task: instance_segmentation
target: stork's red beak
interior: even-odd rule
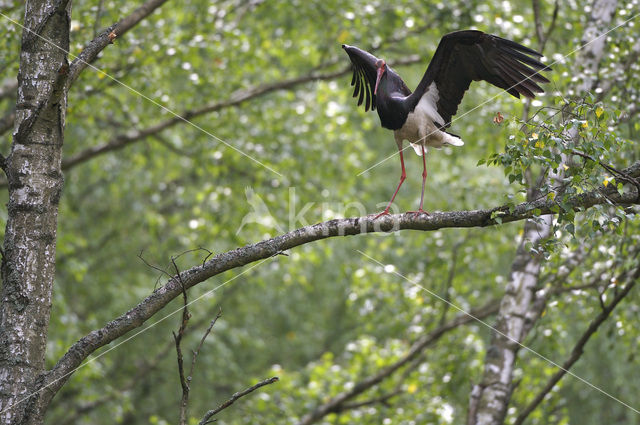
[[[386,67],[384,62],[382,62],[381,66],[378,67],[377,71],[377,75],[376,84],[374,90],[374,95],[378,94],[377,93],[377,90],[381,79],[386,70]]]

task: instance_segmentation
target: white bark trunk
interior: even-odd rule
[[[523,340],[533,324],[529,321],[536,319],[538,315],[531,313],[540,308],[534,305],[535,297],[534,291],[538,281],[541,264],[541,256],[529,254],[524,244],[529,242],[535,246],[552,234],[552,216],[543,216],[540,224],[529,220],[525,225],[523,238],[519,246],[499,312],[491,343],[486,355],[484,372],[480,384],[475,385],[471,393],[467,424],[472,425],[499,425],[504,422],[513,387],[512,381],[516,358],[520,347],[519,342]],[[597,74],[600,62],[604,54],[606,36],[597,38],[601,34],[608,30],[617,6],[617,0],[595,0],[592,7],[592,13],[584,33],[582,43],[589,43],[581,52],[578,62],[580,74],[585,76],[576,88],[580,95],[591,89],[597,80]],[[551,175],[549,179],[558,179],[559,175]]]
[[[5,165],[9,186],[8,219],[6,227],[2,268],[2,285],[0,313],[0,423],[5,424],[41,424],[43,412],[37,406],[38,396],[29,397],[36,388],[38,379],[44,371],[44,362],[55,268],[56,236],[58,204],[62,189],[61,157],[66,100],[63,86],[68,68],[66,53],[52,44],[68,49],[70,13],[66,1],[40,0],[26,3],[20,62],[18,94],[12,149]]]
[[[495,425],[503,422],[511,395],[513,374],[517,354],[520,347],[518,343],[522,341],[530,327],[527,321],[527,313],[532,306],[535,298],[535,291],[541,266],[541,255],[532,255],[526,245],[528,241],[535,246],[549,236],[552,228],[552,216],[543,216],[541,224],[528,220],[525,224],[525,230],[515,258],[499,311],[491,343],[486,355],[484,373],[481,383],[474,386],[471,396],[468,423],[475,425]]]

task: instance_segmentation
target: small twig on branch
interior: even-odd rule
[[[143,256],[143,251],[142,249],[138,255],[137,255],[140,260],[147,266],[168,276],[170,280],[172,278],[174,277],[165,270],[148,262]],[[160,276],[158,279],[159,280]]]
[[[189,373],[185,376],[183,355],[181,347],[181,343],[189,321],[191,316],[188,310],[188,298],[185,285],[180,271],[175,260],[188,252],[198,251],[200,249],[194,249],[182,253],[175,257],[171,256],[171,261],[177,277],[182,289],[183,301],[183,313],[180,327],[177,334],[173,332],[177,355],[179,377],[182,389],[182,396],[180,406],[179,425],[186,425],[188,420],[187,413],[191,383],[196,362],[199,353],[206,339],[210,333],[213,327],[222,314],[221,308],[216,316],[212,321],[202,337],[198,346],[192,354],[192,359]]]
[[[211,419],[216,414],[232,405],[236,401],[240,398],[247,395],[256,390],[264,386],[277,382],[280,379],[277,377],[273,377],[264,380],[242,391],[236,393],[232,395],[232,397],[215,409],[209,411],[204,415],[202,419],[199,423],[199,425],[204,425],[213,422]]]

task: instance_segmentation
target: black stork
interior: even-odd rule
[[[451,120],[472,80],[485,80],[518,98],[522,95],[531,98],[544,91],[537,83],[549,83],[548,79],[538,73],[550,68],[538,60],[542,55],[536,51],[510,40],[475,30],[465,30],[449,33],[442,38],[424,75],[413,94],[397,73],[388,66],[384,60],[354,46],[342,45],[352,62],[353,74],[351,85],[355,87],[353,96],[358,98],[358,105],[365,104],[365,110],[377,109],[382,126],[393,131],[401,162],[401,175],[399,183],[386,208],[376,218],[389,213],[389,209],[406,177],[402,145],[404,140],[408,140],[423,162],[422,191],[419,209],[414,213],[426,213],[423,208],[426,174],[425,147],[440,148],[444,145],[463,146],[463,142],[459,137],[446,131],[451,124]]]

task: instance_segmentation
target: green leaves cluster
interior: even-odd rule
[[[528,122],[513,119],[509,125],[513,133],[509,137],[503,152],[493,154],[479,161],[477,165],[500,166],[509,182],[520,184],[520,192],[525,193],[535,183],[538,189],[529,200],[543,197],[555,201],[554,212],[558,214],[556,226],[571,234],[575,234],[576,207],[570,202],[572,198],[585,192],[614,187],[622,194],[624,187],[623,182],[615,178],[621,176],[613,166],[620,157],[620,153],[630,142],[623,137],[616,125],[624,113],[618,109],[610,109],[601,102],[594,102],[592,95],[578,101],[556,98],[557,106],[542,107]],[[622,207],[612,208],[604,206],[598,206],[589,212],[592,232],[605,228],[616,229],[626,215]],[[539,209],[533,214],[541,215]]]

